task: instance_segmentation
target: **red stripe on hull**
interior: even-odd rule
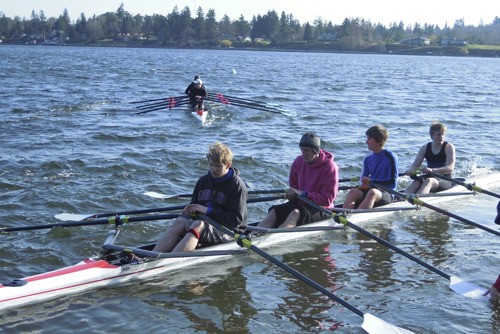
[[[85,270],[92,268],[116,268],[118,266],[112,265],[108,262],[104,260],[94,261],[89,259],[85,259],[83,264],[79,264],[57,270],[22,279],[27,282],[32,282],[49,278],[60,276],[77,272]],[[5,288],[5,286],[1,285],[0,288]]]
[[[42,295],[58,291],[62,291],[81,286],[91,285],[95,283],[109,281],[117,278],[135,275],[153,270],[157,270],[164,267],[163,264],[162,266],[158,266],[147,269],[138,270],[112,276],[71,285],[33,293],[0,300],[1,303]],[[94,268],[100,268],[115,269],[120,267],[111,264],[104,260],[94,261],[89,259],[85,259],[85,263],[47,273],[27,278],[24,280],[31,282],[44,278],[48,278],[60,276],[67,274]],[[57,298],[67,294],[63,293],[60,295],[42,299],[45,300]],[[20,306],[31,303],[29,301],[18,304]],[[12,287],[0,286],[2,288],[7,288],[16,289],[19,287]],[[80,291],[84,291],[87,289],[83,289]]]

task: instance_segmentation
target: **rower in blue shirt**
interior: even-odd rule
[[[369,183],[375,183],[383,186],[389,189],[396,190],[398,178],[398,159],[396,154],[384,147],[388,137],[388,131],[380,125],[369,127],[366,133],[367,138],[366,143],[368,147],[373,153],[365,158],[363,162],[363,168],[360,180],[360,186],[357,188],[352,188],[347,195],[343,204],[343,208],[351,209],[356,208],[363,209],[367,209],[391,203],[393,200],[393,196],[387,192],[374,188],[369,187]]]

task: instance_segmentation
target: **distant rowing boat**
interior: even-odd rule
[[[197,107],[199,106],[193,107],[195,108],[190,107],[190,112],[192,116],[200,122],[203,127],[206,124],[210,107],[206,102],[205,102],[201,108]]]
[[[191,114],[200,122],[202,126],[204,126],[206,122],[208,114],[208,110],[195,108],[195,109],[191,111]]]
[[[85,259],[79,263],[71,266],[45,273],[6,282],[0,285],[0,310],[3,310],[44,301],[93,289],[148,279],[157,276],[166,272],[179,270],[205,262],[227,259],[232,256],[248,252],[233,242],[217,245],[186,253],[158,253],[150,251],[154,245],[148,245],[136,248],[117,245],[116,241],[120,230],[118,227],[109,232],[101,250],[100,254]],[[258,247],[265,248],[278,243],[322,233],[326,230],[345,229],[344,225],[336,223],[333,219],[330,219],[291,229],[271,229],[264,234],[252,239],[252,244]],[[355,223],[360,223],[380,218],[407,207],[403,202],[396,202],[379,209],[375,209],[371,212],[353,213],[348,220]],[[428,197],[425,202],[435,204],[463,197],[472,193],[462,186],[456,186],[449,190],[441,192],[438,196]],[[468,180],[485,189],[500,186],[500,173],[496,173]],[[134,263],[122,263],[121,259],[122,255],[132,253],[145,257],[145,259]]]

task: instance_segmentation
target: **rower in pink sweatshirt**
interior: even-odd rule
[[[259,223],[258,227],[276,228],[274,227],[288,228],[306,224],[329,218],[325,213],[300,201],[296,196],[303,196],[321,206],[325,208],[330,209],[334,207],[334,201],[338,193],[339,171],[337,164],[335,163],[333,154],[320,148],[320,138],[313,133],[309,132],[303,135],[299,143],[301,154],[295,158],[290,171],[289,180],[289,188],[285,196],[288,200],[286,203],[275,205],[270,208],[266,217]]]

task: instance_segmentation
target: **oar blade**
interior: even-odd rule
[[[62,221],[80,221],[89,218],[93,216],[92,214],[78,214],[66,213],[63,213],[55,215],[55,218]]]
[[[410,334],[414,332],[396,326],[377,317],[366,312],[363,317],[364,319],[363,323],[361,327],[367,332],[371,334]]]
[[[488,290],[484,288],[476,285],[476,284],[465,281],[458,277],[450,276],[450,283],[449,287],[454,291],[467,297],[477,299],[487,299],[488,297],[482,295]]]
[[[149,197],[161,199],[165,199],[177,197],[177,195],[171,196],[172,195],[167,195],[152,191],[148,191],[143,194]]]

